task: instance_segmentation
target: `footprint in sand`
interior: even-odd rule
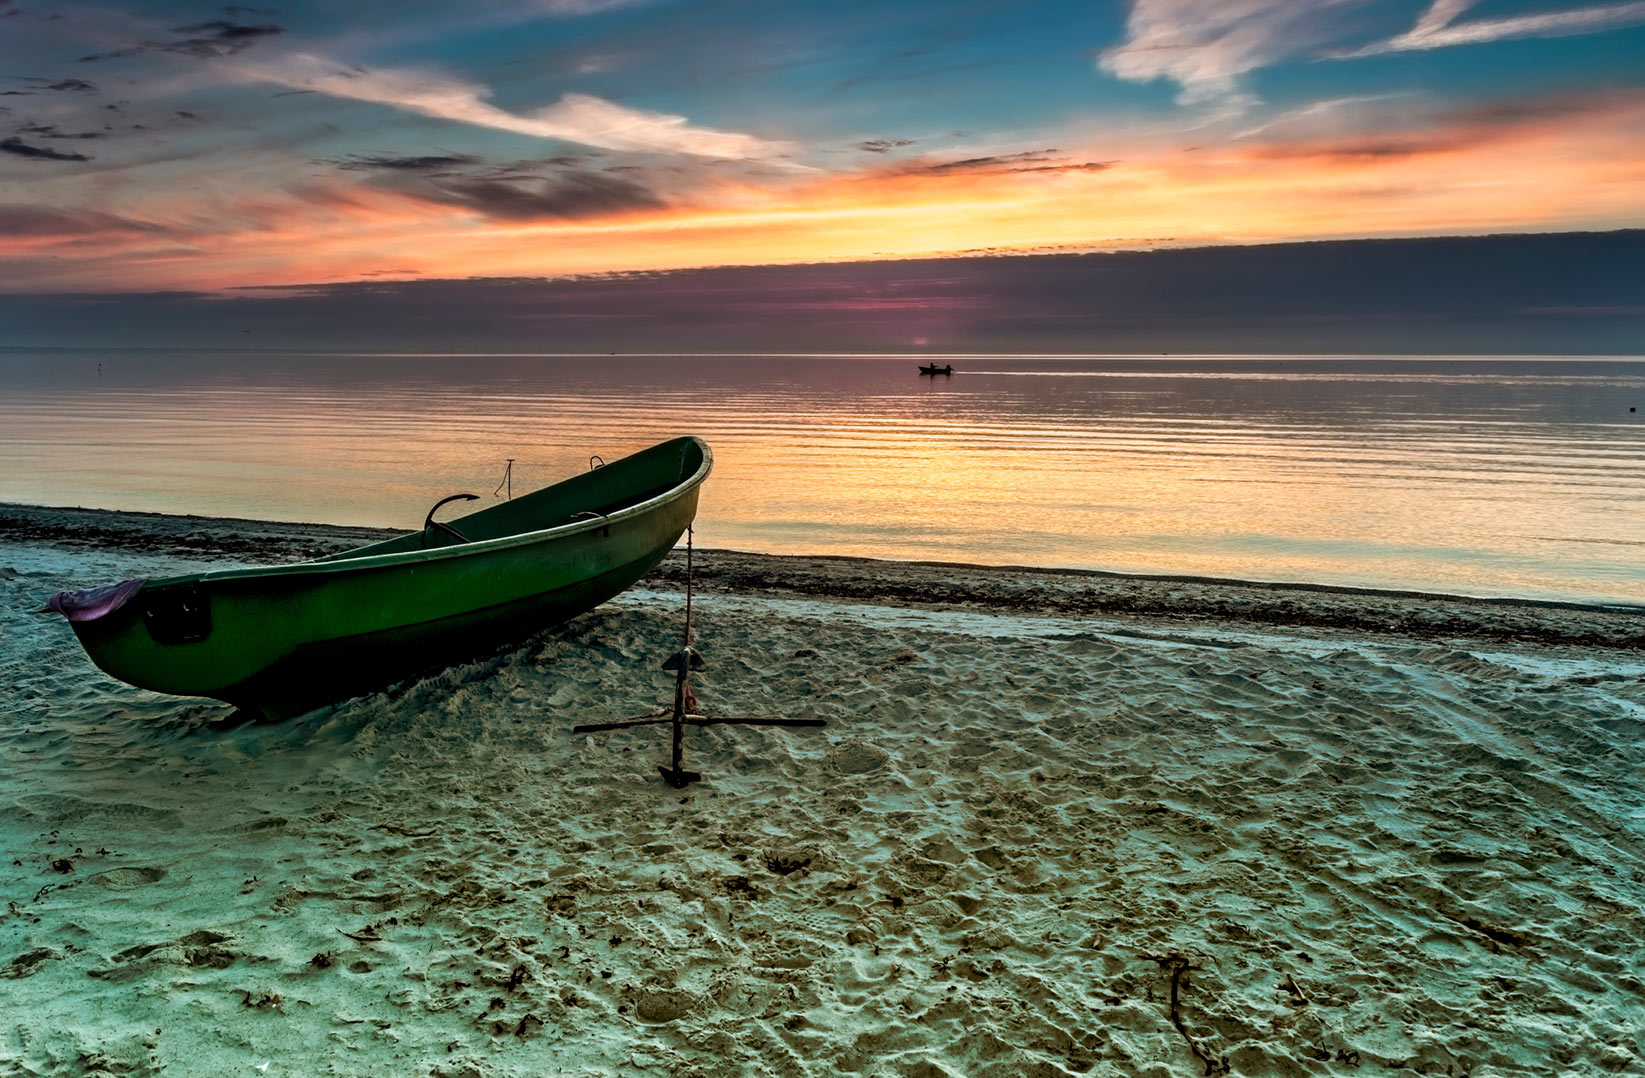
[[[0,966],[0,979],[19,979],[34,975],[45,962],[62,958],[61,952],[46,948],[41,948],[17,956],[4,966]]]
[[[234,942],[234,937],[224,933],[202,929],[170,942],[136,945],[112,955],[113,968],[87,971],[91,977],[108,981],[124,981],[151,973],[164,965],[184,966],[199,969],[225,969],[240,958],[239,952],[226,945]]]
[[[689,1013],[701,1000],[700,995],[676,988],[648,987],[642,989],[635,1008],[637,1016],[644,1021],[658,1023],[675,1021]]]
[[[167,874],[165,869],[157,867],[123,867],[106,871],[91,877],[91,881],[107,887],[120,888],[136,887],[154,883],[165,878]]]
[[[855,742],[839,746],[825,758],[825,766],[840,774],[865,774],[876,770],[886,765],[891,758],[887,752],[869,744]]]

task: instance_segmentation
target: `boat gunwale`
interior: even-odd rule
[[[703,456],[698,469],[662,493],[608,515],[547,528],[489,539],[429,549],[347,558],[335,557],[267,566],[249,566],[147,579],[142,590],[185,583],[211,583],[241,579],[374,570],[459,558],[575,536],[602,529],[646,513],[704,483],[713,464],[713,453],[701,437],[687,434],[643,449],[630,456],[679,441],[695,441]],[[573,475],[531,493],[537,493],[579,477]],[[623,461],[617,460],[607,467],[615,467]]]

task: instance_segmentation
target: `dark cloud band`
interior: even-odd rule
[[[47,147],[42,147],[23,142],[20,138],[14,136],[0,141],[0,151],[17,156],[31,159],[70,162],[83,162],[92,161],[91,157],[84,154],[60,151]]]
[[[172,32],[181,36],[167,41],[149,41],[109,52],[89,54],[80,58],[80,62],[92,62],[129,57],[145,53],[172,53],[204,59],[220,58],[238,53],[266,38],[284,33],[284,28],[273,24],[254,25],[235,23],[224,20],[213,20],[175,28]]]

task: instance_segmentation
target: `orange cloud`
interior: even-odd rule
[[[1009,252],[1333,238],[1620,228],[1645,222],[1645,94],[1485,106],[1415,119],[1355,109],[1315,111],[1304,123],[1281,120],[1247,136],[1187,149],[1162,136],[1040,150],[924,156],[831,174],[703,173],[655,207],[640,201],[566,220],[486,212],[486,204],[364,182],[353,172],[257,194],[109,202],[101,215],[66,215],[73,228],[5,235],[13,291],[190,289],[374,279],[390,268],[407,277],[546,276],[713,265],[836,261],[975,252]]]

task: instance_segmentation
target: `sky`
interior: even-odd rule
[[[167,292],[280,299],[279,287],[488,278],[510,279],[884,260],[1055,254],[1353,239],[1617,230],[1645,223],[1645,0],[1081,0],[1074,2],[667,0],[370,0],[224,5],[156,0],[131,5],[0,0],[0,293],[47,295]]]

